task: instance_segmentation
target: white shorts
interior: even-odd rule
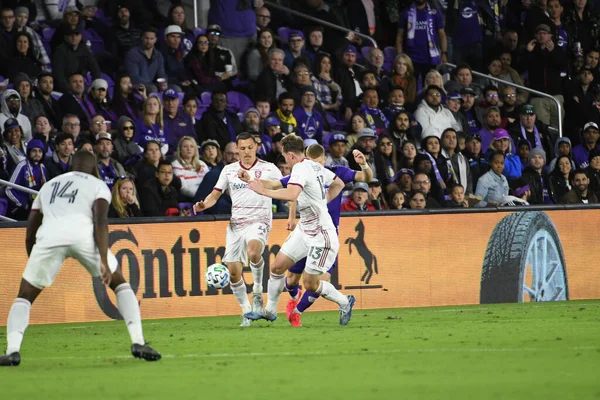
[[[269,227],[262,223],[256,223],[240,228],[232,229],[230,224],[228,227],[226,234],[226,250],[222,261],[225,263],[230,262],[240,262],[245,265],[248,263],[247,248],[248,243],[253,240],[256,240],[262,243],[263,251],[268,239]]]
[[[93,277],[98,277],[102,275],[100,270],[101,260],[99,252],[95,242],[86,242],[69,245],[46,247],[40,244],[35,244],[33,248],[23,275],[23,279],[38,289],[42,289],[51,285],[62,266],[65,259],[72,257],[81,263]],[[108,266],[111,272],[115,272],[118,266],[118,263],[113,253],[109,249],[108,254]]]
[[[339,242],[337,234],[335,230],[323,230],[314,236],[309,236],[297,227],[287,238],[280,250],[284,254],[296,262],[306,257],[305,272],[319,275],[327,272],[335,262],[339,249]]]

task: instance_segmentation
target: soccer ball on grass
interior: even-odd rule
[[[228,270],[224,265],[218,264],[213,264],[208,267],[205,276],[206,281],[209,288],[221,289],[229,285],[230,278],[230,274]]]

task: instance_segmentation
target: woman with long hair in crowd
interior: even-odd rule
[[[401,149],[401,157],[399,165],[399,169],[405,168],[409,169],[414,170],[414,160],[417,154],[417,147],[413,141],[407,140],[402,144]]]
[[[201,148],[202,154],[200,158],[204,163],[211,169],[222,161],[222,155],[219,144],[216,140],[212,139],[208,139],[201,143]]]
[[[415,103],[416,99],[417,81],[414,75],[414,69],[412,61],[408,55],[404,53],[399,53],[394,59],[392,63],[392,73],[389,77],[384,78],[384,85],[388,85],[386,92],[390,91],[392,87],[399,87],[403,89],[406,103],[411,105]]]
[[[557,158],[555,169],[549,174],[549,192],[552,199],[555,204],[561,204],[561,199],[566,193],[572,189],[570,177],[572,170],[571,160],[569,156],[565,155],[562,155]]]
[[[7,167],[9,171],[12,171],[18,163],[26,158],[26,152],[27,144],[24,139],[22,129],[17,120],[13,118],[6,120],[3,129],[4,146],[7,157]],[[14,125],[10,123],[14,121]]]
[[[354,146],[358,139],[358,132],[363,128],[367,127],[367,123],[365,117],[359,113],[355,113],[351,118],[347,128],[347,136],[346,134],[347,143],[346,144],[348,151]]]
[[[167,137],[163,117],[163,107],[160,98],[155,94],[150,94],[144,102],[141,116],[137,119],[135,124],[136,136],[135,142],[142,147],[149,140],[155,140],[161,144],[161,152],[166,155],[168,151]]]
[[[141,188],[148,181],[154,178],[158,169],[159,162],[164,159],[160,149],[160,144],[155,141],[147,141],[144,145],[144,149],[142,158],[131,171],[135,177],[135,182],[136,186]]]
[[[128,178],[121,178],[117,180],[112,189],[112,201],[109,208],[108,217],[111,218],[124,218],[143,217],[137,196],[136,186],[132,180]]]
[[[35,56],[31,38],[29,34],[25,32],[18,32],[12,39],[11,43],[13,43],[12,56],[3,63],[2,74],[13,82],[17,74],[24,73],[28,76],[34,78],[38,76],[43,71],[43,66]]]
[[[211,49],[207,35],[202,34],[197,37],[191,50],[184,60],[184,65],[186,69],[186,75],[187,79],[195,83],[195,89],[197,94],[207,91],[226,90],[225,85],[220,81],[229,77],[227,73],[220,77],[216,75],[213,67],[214,61],[217,56],[215,51]]]
[[[119,116],[126,116],[134,120],[134,121],[138,119],[141,113],[143,103],[147,97],[145,86],[141,85],[137,88],[133,88],[131,78],[127,75],[122,75],[117,80],[114,89],[112,104],[112,110]]]
[[[55,147],[54,139],[57,133],[46,116],[44,115],[39,115],[34,119],[33,130],[33,138],[40,140],[45,144],[46,150],[45,157],[52,157]]]
[[[272,31],[268,29],[262,29],[258,34],[256,46],[249,51],[246,57],[246,71],[248,79],[253,82],[258,78],[263,69],[269,65],[268,51],[275,47],[274,36]]]
[[[384,188],[390,183],[393,182],[393,178],[398,170],[398,158],[397,153],[392,137],[386,133],[382,133],[377,140],[377,146],[374,153],[375,167],[378,179]]]
[[[181,179],[182,184],[180,193],[191,201],[194,197],[198,188],[202,182],[209,168],[199,157],[199,153],[197,144],[194,138],[190,136],[184,136],[179,141],[176,153],[176,158],[172,163],[174,174]]]
[[[340,85],[333,81],[331,74],[332,66],[330,55],[323,53],[316,54],[313,64],[313,74],[311,78],[313,86],[316,90],[316,96],[317,100],[322,106],[324,111],[337,112],[342,104],[342,95]]]
[[[437,181],[439,182],[442,189],[446,189],[451,183],[449,169],[447,163],[447,159],[441,154],[441,140],[436,136],[426,136],[421,142],[421,146],[423,153],[428,155],[432,163],[433,170]]]

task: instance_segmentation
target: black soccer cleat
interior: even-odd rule
[[[13,352],[13,353],[0,356],[0,366],[17,366],[20,364],[21,360],[20,353],[18,352]]]
[[[161,359],[161,354],[152,348],[147,344],[142,345],[138,344],[132,344],[131,349],[132,354],[135,358],[139,358],[148,361],[157,361]]]

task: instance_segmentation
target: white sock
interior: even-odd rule
[[[28,327],[30,314],[31,304],[28,300],[21,298],[16,298],[10,310],[7,322],[7,349],[6,353],[9,354],[20,351],[20,349],[25,331]]]
[[[277,313],[278,300],[280,296],[283,291],[285,283],[285,274],[278,275],[271,272],[270,277],[268,284],[267,299],[267,304],[265,310],[272,313]]]
[[[254,264],[251,260],[250,263],[250,269],[251,269],[254,281],[253,288],[253,293],[258,293],[262,294],[263,288],[263,275],[264,259],[261,257],[258,263]]]
[[[328,300],[337,303],[340,307],[344,307],[348,305],[348,299],[345,295],[340,292],[330,283],[326,281],[320,281],[319,289],[315,292],[318,294]]]
[[[137,299],[129,283],[123,283],[116,287],[114,291],[116,295],[118,309],[122,316],[126,324],[132,343],[143,345],[145,342],[143,335],[141,318],[139,304]]]
[[[252,311],[251,305],[248,298],[246,290],[246,286],[243,278],[236,282],[231,282],[230,285],[234,295],[240,305],[242,309],[242,314],[248,313]]]

